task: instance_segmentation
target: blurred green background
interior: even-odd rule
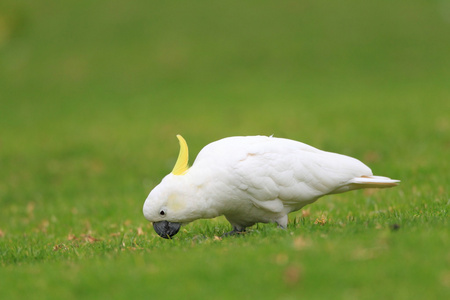
[[[450,143],[450,2],[446,0],[378,1],[167,1],[49,1],[1,0],[0,8],[0,241],[3,267],[14,285],[25,275],[32,287],[44,294],[56,279],[49,274],[64,267],[64,262],[73,260],[73,256],[55,258],[52,249],[70,234],[90,234],[100,238],[104,247],[84,245],[88,254],[75,265],[83,269],[95,256],[121,242],[107,239],[118,230],[123,236],[142,227],[146,235],[136,237],[144,250],[127,258],[113,256],[97,264],[113,273],[145,265],[147,255],[155,255],[153,245],[172,252],[171,244],[157,239],[142,215],[142,205],[148,193],[172,167],[179,149],[175,135],[182,134],[190,145],[191,163],[203,145],[226,136],[264,134],[299,140],[320,148],[357,157],[372,167],[374,173],[403,180],[402,186],[377,196],[383,209],[397,207],[402,213],[383,219],[386,225],[402,221],[400,215],[413,217],[418,206],[423,215],[410,232],[412,241],[414,231],[439,229],[440,236],[431,242],[437,250],[449,245],[448,222],[448,158]],[[430,286],[439,296],[447,295],[450,284],[449,253],[430,268],[436,278]],[[336,286],[338,298],[363,298],[368,288],[345,290],[354,278]],[[193,232],[200,233],[209,221],[188,229],[181,245],[203,258],[207,250],[190,249]],[[355,204],[345,202],[346,197],[363,201],[367,195],[356,193],[334,199],[333,204],[350,208]],[[420,295],[414,288],[421,279],[411,280],[409,287],[397,299]],[[100,295],[102,290],[78,281],[79,288],[88,292],[74,295]],[[330,208],[325,200],[311,209],[312,216]],[[210,238],[228,229],[226,223],[218,220],[219,231],[209,228]],[[318,298],[322,296],[302,286],[299,291]],[[124,279],[115,277],[99,282],[104,286]],[[195,267],[186,263],[185,274],[197,274]],[[37,272],[44,280],[33,284],[31,277]],[[428,249],[421,249],[413,255],[418,261]],[[267,228],[269,237],[256,237],[263,240],[280,234]],[[312,257],[312,264],[327,257],[326,250],[324,256]],[[344,266],[337,263],[330,270],[335,273]],[[223,263],[232,265],[233,258],[224,256]],[[411,248],[411,243],[405,243],[398,253]],[[125,288],[117,295],[134,295]],[[234,290],[221,276],[223,287]],[[140,277],[143,281],[150,275],[141,270]],[[133,286],[135,295],[145,291]],[[244,265],[249,253],[241,253]],[[40,264],[52,261],[47,270]],[[301,226],[295,226],[294,233],[302,232]],[[103,276],[89,269],[92,277]],[[11,296],[18,295],[4,286]],[[227,250],[234,249],[231,240]],[[327,249],[319,242],[318,249]],[[70,296],[53,291],[58,296]],[[382,268],[373,273],[383,274]]]

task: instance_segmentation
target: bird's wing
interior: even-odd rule
[[[241,146],[236,148],[240,150],[234,162],[230,163],[237,187],[248,195],[249,199],[257,206],[272,212],[281,212],[285,206],[300,207],[324,195],[332,192],[356,177],[372,175],[371,169],[356,159],[343,155],[322,151],[299,142],[288,140],[272,138],[272,139]]]

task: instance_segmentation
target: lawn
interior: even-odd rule
[[[379,1],[372,3],[350,0],[333,3],[326,1],[195,1],[187,3],[148,1],[45,1],[3,0],[0,4],[0,293],[4,299],[91,299],[108,298],[193,299],[443,299],[450,298],[449,154],[450,146],[450,5],[445,1]],[[232,135],[273,135],[298,140],[322,149],[356,157],[370,166],[375,174],[402,180],[401,185],[392,189],[358,191],[326,197],[292,215],[287,230],[280,230],[273,224],[256,224],[244,235],[220,238],[231,227],[224,218],[196,221],[182,228],[172,241],[159,238],[142,215],[142,206],[150,190],[171,170],[178,154],[177,134],[182,134],[189,144],[191,163],[202,147],[215,140]]]

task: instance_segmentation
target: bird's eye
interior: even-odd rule
[[[161,216],[165,216],[166,214],[165,210],[163,209],[162,210],[161,209],[159,213]]]

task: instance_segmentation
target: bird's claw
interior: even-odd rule
[[[233,228],[233,230],[229,232],[224,233],[222,236],[222,237],[226,237],[236,235],[244,234],[246,233],[245,229],[241,230],[237,229],[238,228]]]

